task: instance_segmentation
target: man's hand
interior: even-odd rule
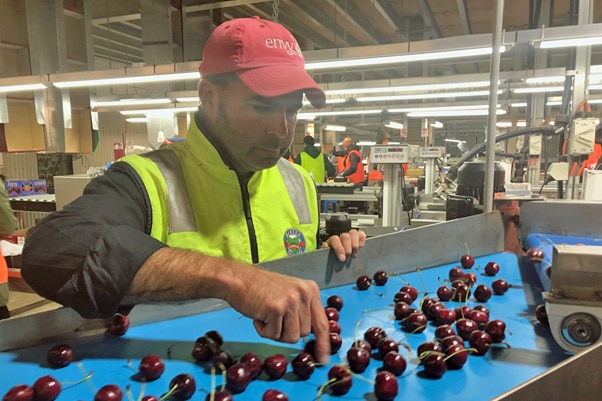
[[[332,248],[337,257],[341,262],[345,262],[350,257],[356,257],[360,248],[364,246],[366,239],[366,234],[362,231],[353,229],[346,233],[343,233],[339,236],[330,236],[327,241],[322,244],[322,248]]]
[[[250,267],[253,271],[252,276],[239,291],[232,291],[225,299],[232,307],[253,320],[254,326],[259,335],[266,338],[288,343],[296,343],[301,338],[313,331],[316,341],[315,355],[319,362],[324,363],[328,362],[330,354],[330,342],[328,322],[320,296],[318,285],[313,281],[300,279],[256,268]]]

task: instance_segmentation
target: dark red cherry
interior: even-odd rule
[[[412,299],[412,303],[413,302],[418,298],[418,290],[414,287],[409,285],[405,285],[400,288],[399,292],[404,292],[410,295]]]
[[[437,290],[437,296],[439,300],[445,302],[450,300],[453,296],[453,291],[448,286],[442,285],[444,286],[440,286]]]
[[[364,333],[364,338],[370,345],[373,349],[375,349],[382,338],[386,337],[386,333],[385,333],[384,329],[374,326],[376,327],[371,327],[367,329]]]
[[[223,350],[220,350],[212,356],[212,364],[221,371],[222,370],[227,369],[232,366],[235,362],[234,358],[230,351],[221,349]]]
[[[474,264],[474,259],[471,255],[467,254],[464,254],[460,259],[460,264],[461,264],[463,268],[468,269],[472,268]]]
[[[340,334],[334,332],[330,332],[329,334],[331,350],[331,354],[333,355],[337,353],[340,349],[342,345],[342,338]]]
[[[399,291],[401,292],[396,293],[393,299],[393,300],[395,303],[399,302],[403,302],[408,304],[409,305],[413,302],[412,297],[410,294],[403,292]]]
[[[480,310],[475,309],[470,312],[469,317],[472,320],[476,323],[479,328],[484,326],[488,321],[489,320],[489,316],[484,312]]]
[[[465,340],[469,340],[470,334],[474,331],[478,329],[476,322],[468,318],[464,318],[456,321],[456,326],[455,326],[457,334]]]
[[[210,360],[219,350],[219,345],[213,340],[206,336],[197,338],[192,353],[193,358],[197,361],[202,362]]]
[[[34,391],[34,401],[54,401],[59,395],[61,391],[61,384],[53,377],[47,375],[41,377],[37,380],[35,382],[32,387]]]
[[[150,395],[146,396],[145,396],[140,400],[143,401],[160,401],[160,399],[154,396]]]
[[[269,389],[263,394],[262,399],[262,401],[289,401],[289,400],[288,396],[284,393],[278,390],[273,389]]]
[[[489,316],[490,312],[486,305],[479,304],[477,305],[475,305],[473,309],[476,310],[478,310],[484,313],[488,316]]]
[[[302,352],[293,359],[291,363],[293,370],[298,377],[302,379],[308,379],[313,373],[315,369],[315,360],[310,354],[306,352]]]
[[[353,346],[347,352],[347,362],[351,370],[356,373],[361,373],[365,371],[370,362],[371,355],[369,351],[364,348]]]
[[[54,346],[48,351],[47,356],[47,360],[50,365],[55,368],[61,368],[66,366],[70,364],[74,360],[74,356],[72,348],[68,345],[64,344],[59,344]]]
[[[378,372],[375,379],[374,390],[375,395],[378,401],[390,401],[394,400],[398,393],[398,382],[396,376],[390,372],[385,370],[381,370],[383,371]]]
[[[538,304],[535,310],[536,319],[543,324],[549,324],[549,321],[545,304]]]
[[[356,339],[352,344],[352,346],[366,349],[370,355],[372,352],[372,347],[368,341],[364,339]]]
[[[484,331],[488,333],[491,337],[491,338],[494,343],[498,343],[502,342],[505,338],[505,334],[506,324],[501,320],[498,319],[494,320],[490,320],[485,327]]]
[[[14,386],[10,388],[4,396],[3,395],[2,401],[33,401],[34,393],[33,388],[25,384],[20,384]]]
[[[182,400],[188,400],[193,396],[196,391],[196,384],[195,380],[191,375],[187,374],[179,374],[170,381],[169,388],[174,390],[172,394],[176,397]]]
[[[265,359],[264,364],[264,370],[271,378],[275,379],[279,379],[284,376],[288,365],[288,362],[285,357],[281,354],[277,354],[269,356]]]
[[[417,349],[417,355],[419,359],[422,359],[427,355],[434,352],[438,352],[442,353],[443,349],[440,343],[438,342],[432,341],[428,341],[419,345]]]
[[[222,336],[218,331],[214,330],[211,330],[206,332],[204,336],[209,338],[215,342],[218,346],[218,348],[222,346],[224,342]]]
[[[339,312],[343,307],[344,303],[341,297],[337,295],[331,295],[327,300],[327,305],[328,307],[332,307],[338,310]]]
[[[440,342],[441,346],[444,352],[449,347],[457,344],[464,345],[464,341],[463,338],[458,335],[454,335],[443,338]]]
[[[342,330],[340,325],[338,322],[331,320],[328,321],[329,327],[329,332],[340,334]]]
[[[205,401],[232,401],[234,400],[233,396],[231,392],[227,390],[220,390],[222,391],[218,391],[213,394],[209,394],[205,397]]]
[[[382,286],[386,284],[388,280],[388,275],[385,271],[381,270],[379,270],[374,273],[373,277],[374,283],[378,286]]]
[[[462,305],[464,306],[459,306],[454,309],[455,313],[456,311],[457,318],[465,318],[470,316],[470,313],[472,309],[467,305]]]
[[[447,365],[447,368],[452,369],[459,369],[466,363],[468,356],[468,352],[463,345],[457,344],[447,348],[445,351],[446,357],[444,358]]]
[[[164,363],[156,354],[151,354],[144,357],[141,361],[139,367],[139,372],[141,377],[146,381],[152,381],[157,379],[163,374],[164,370]]]
[[[109,384],[100,388],[96,393],[94,397],[94,401],[121,401],[123,397],[123,393],[119,386],[111,384]]]
[[[392,373],[396,376],[400,376],[406,369],[407,364],[406,361],[402,355],[395,351],[391,351],[387,353],[383,359],[383,369],[388,371]]]
[[[477,285],[474,291],[473,295],[478,302],[485,302],[491,298],[492,294],[492,292],[490,288],[485,284],[480,284],[478,285]]]
[[[443,375],[447,370],[447,366],[443,356],[435,353],[428,354],[423,360],[422,363],[425,373],[435,378],[439,378],[443,376]]]
[[[434,321],[437,325],[449,325],[453,324],[456,320],[457,316],[454,310],[452,309],[442,308],[444,309],[439,309],[436,314]]]
[[[457,334],[453,328],[450,324],[444,324],[439,326],[435,329],[435,337],[438,339],[442,339],[449,336]]]
[[[499,272],[500,268],[498,263],[491,261],[487,263],[484,269],[486,275],[490,276],[494,276]]]
[[[130,319],[126,316],[117,312],[111,319],[108,325],[107,330],[108,333],[117,336],[122,336],[126,333],[129,328],[130,324]]]
[[[252,352],[248,352],[241,357],[239,362],[247,364],[249,368],[251,375],[251,379],[255,379],[260,375],[263,370],[263,364],[260,358],[256,354]]]
[[[491,284],[492,288],[494,294],[498,295],[502,295],[505,294],[508,290],[510,286],[506,280],[502,279],[496,279],[498,280],[494,280]]]
[[[544,258],[544,254],[543,250],[536,248],[531,248],[527,250],[526,254],[527,256],[532,262],[537,263],[541,262]]]
[[[361,275],[363,276],[358,277],[356,281],[356,283],[357,289],[362,290],[367,290],[371,285],[371,281],[370,277],[366,275]]]
[[[409,333],[420,333],[424,331],[427,326],[428,320],[425,314],[419,312],[415,312],[410,315],[402,321],[402,329]]]
[[[463,277],[464,275],[464,271],[459,267],[454,267],[449,270],[448,276],[451,281],[454,281]]]
[[[228,368],[226,374],[226,383],[229,390],[234,393],[240,393],[244,391],[250,383],[252,379],[252,374],[249,365],[242,363],[237,363]]]
[[[457,281],[452,282],[453,294],[452,300],[459,302],[465,302],[469,299],[471,292],[469,286],[464,282],[460,280],[455,280]]]
[[[341,365],[335,365],[330,369],[328,373],[328,377],[329,381],[333,379],[335,380],[330,383],[330,389],[333,394],[338,395],[344,395],[348,392],[352,385],[352,379],[351,375],[345,366]]]
[[[487,333],[481,330],[477,330],[472,332],[469,340],[470,347],[475,349],[475,355],[485,355],[489,349],[492,342],[491,336]]]
[[[394,307],[394,311],[395,319],[398,320],[402,320],[404,319],[412,313],[416,312],[415,308],[413,308],[408,304],[405,302],[396,302]]]
[[[394,340],[388,337],[385,337],[379,342],[377,347],[378,347],[379,356],[382,358],[390,352],[393,351],[397,352],[399,351],[399,347],[398,343]]]
[[[338,322],[339,318],[339,313],[337,309],[332,307],[328,307],[326,308],[325,309],[325,313],[327,317],[327,319],[333,321]]]

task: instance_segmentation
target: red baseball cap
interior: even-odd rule
[[[203,60],[199,69],[202,77],[226,73],[235,72],[242,82],[253,91],[262,97],[275,97],[298,91],[302,91],[313,106],[321,109],[325,104],[325,94],[323,90],[305,70],[305,62],[298,43],[291,33],[284,27],[277,23],[257,17],[232,19],[219,25],[211,34],[204,47]]]

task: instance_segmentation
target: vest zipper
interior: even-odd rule
[[[259,263],[258,249],[257,240],[250,207],[249,194],[248,187],[249,177],[243,177],[237,174],[239,182],[241,188],[242,196],[243,207],[246,219],[247,226],[249,234],[250,245],[251,247],[252,263],[255,264]]]

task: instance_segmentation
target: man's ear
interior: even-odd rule
[[[217,111],[218,103],[218,98],[217,87],[209,81],[205,80],[201,80],[199,84],[198,91],[199,98],[205,112],[211,112],[213,109]]]

